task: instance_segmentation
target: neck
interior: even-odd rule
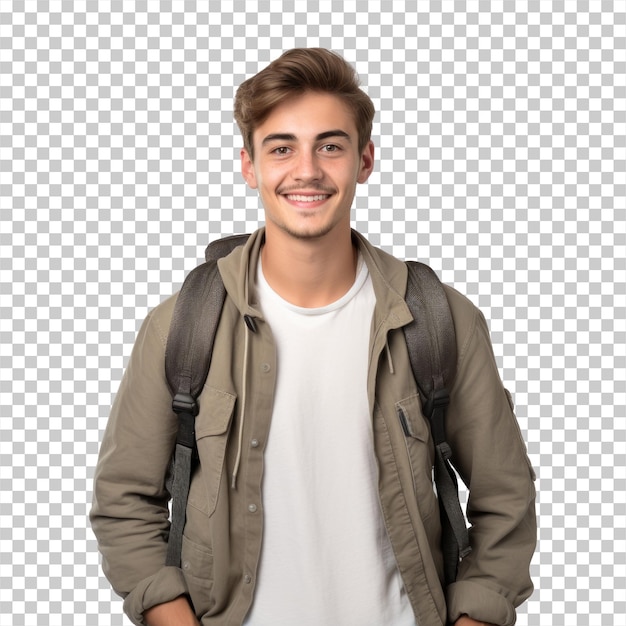
[[[284,299],[297,306],[308,308],[315,308],[328,305],[342,297],[354,284],[358,254],[352,241],[350,228],[334,237],[323,237],[319,239],[296,239],[292,237],[281,237],[266,229],[266,239],[261,254],[264,275],[271,288]]]

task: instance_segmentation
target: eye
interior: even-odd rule
[[[288,154],[290,150],[288,147],[284,146],[280,146],[270,151],[274,154],[276,154],[280,156]]]
[[[332,153],[340,151],[341,149],[340,147],[334,144],[327,144],[323,146],[322,147],[322,151],[329,153]]]

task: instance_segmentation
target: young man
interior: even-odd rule
[[[457,333],[458,365],[447,420],[447,434],[456,467],[469,485],[472,552],[460,563],[457,581],[443,590],[438,506],[432,483],[433,446],[410,365],[402,327],[413,320],[403,298],[408,274],[404,263],[375,248],[350,228],[350,210],[357,183],[366,183],[375,163],[370,136],[374,109],[350,66],[340,57],[321,48],[289,51],[239,87],[234,112],[243,136],[242,173],[248,185],[260,193],[267,225],[218,264],[227,292],[207,380],[199,401],[196,434],[200,462],[190,487],[181,568],[164,566],[169,523],[165,482],[177,428],[164,371],[164,349],[176,296],[153,310],[142,327],[110,417],[96,473],[91,521],[103,556],[103,569],[116,591],[125,597],[125,610],[135,624],[188,626],[200,624],[428,626],[494,624],[509,626],[515,622],[515,609],[532,591],[528,568],[536,540],[533,476],[508,395],[500,382],[485,322],[478,310],[458,292],[446,287]],[[409,419],[411,436],[405,435],[398,413]]]

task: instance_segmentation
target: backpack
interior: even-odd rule
[[[197,399],[204,386],[210,366],[214,339],[226,294],[216,261],[246,242],[250,235],[234,235],[211,242],[206,249],[206,262],[190,272],[184,282],[175,305],[166,347],[165,360],[166,377],[173,397],[173,411],[178,415],[178,432],[174,454],[171,486],[172,508],[166,565],[179,567],[190,480],[197,454],[194,424],[199,409]],[[460,506],[457,478],[450,462],[452,453],[445,436],[445,415],[449,400],[448,387],[455,375],[457,357],[455,332],[449,305],[442,285],[432,268],[418,262],[406,261],[409,271],[405,299],[415,320],[403,328],[412,369],[422,400],[423,412],[429,421],[435,448],[434,478],[440,511],[445,585],[455,582],[458,562],[471,551],[465,518]],[[405,434],[409,436],[408,424],[402,419],[401,424]],[[247,325],[254,321],[245,319]]]

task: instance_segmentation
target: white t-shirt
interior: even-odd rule
[[[277,346],[277,384],[270,432],[266,447],[263,486],[264,529],[262,549],[254,601],[245,624],[249,626],[345,626],[415,625],[415,620],[398,571],[382,517],[377,493],[377,470],[373,447],[373,434],[367,395],[370,326],[376,300],[366,264],[360,258],[355,284],[341,299],[325,307],[312,309],[296,307],[282,299],[265,281],[259,262],[257,286],[261,310],[271,329]]]

